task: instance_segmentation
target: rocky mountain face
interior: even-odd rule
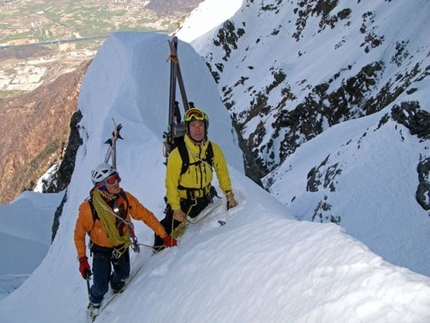
[[[66,188],[74,169],[74,155],[80,143],[77,124],[81,117],[80,113],[77,109],[77,100],[79,93],[80,84],[90,61],[83,58],[81,65],[75,70],[59,63],[60,76],[53,81],[46,82],[35,90],[17,97],[0,99],[0,124],[3,134],[0,138],[0,175],[2,182],[0,189],[0,203],[5,204],[10,202],[24,190],[30,190],[34,189],[36,182],[53,164],[59,167],[50,182],[44,184],[44,192],[56,192]],[[146,6],[161,17],[169,15],[180,17],[188,14],[203,0],[153,0]],[[15,48],[3,49],[0,54],[0,60],[5,61],[26,61],[52,55],[50,50],[42,46],[19,46]],[[71,69],[75,71],[64,74],[64,70]]]
[[[390,251],[384,253],[383,246],[399,240],[396,251],[408,254],[403,244],[410,239],[400,223],[397,228],[385,225],[391,222],[393,213],[410,216],[406,221],[427,220],[430,208],[430,156],[429,152],[430,124],[428,89],[430,70],[430,52],[427,2],[390,1],[356,2],[336,0],[265,1],[245,0],[241,9],[209,38],[196,46],[218,84],[220,94],[232,117],[245,158],[247,175],[258,182],[289,207],[299,220],[339,223],[350,234],[389,260]],[[81,70],[67,76],[57,86],[41,88],[25,101],[14,101],[2,108],[6,101],[1,102],[0,113],[11,112],[11,117],[2,121],[2,129],[14,135],[1,140],[2,199],[13,188],[31,187],[35,180],[56,160],[63,160],[53,182],[46,187],[46,191],[57,191],[66,187],[74,167],[74,155],[81,142],[78,131],[79,114],[76,110],[76,99],[84,69],[84,64]],[[376,149],[367,147],[370,157],[382,155],[376,164],[372,160],[359,169],[366,161],[362,160],[364,143],[376,143],[375,138],[384,142]],[[345,137],[337,147],[318,139],[340,128],[346,131],[338,133]],[[309,146],[320,152],[315,142],[328,148],[316,159],[311,151],[294,162],[293,158]],[[380,181],[382,188],[366,199],[359,198],[381,174],[385,175]],[[400,156],[404,151],[409,160],[383,173],[392,160],[383,158]],[[374,215],[378,222],[356,224],[363,212]],[[363,123],[362,120],[372,120],[349,137],[351,124]],[[378,239],[366,241],[361,233],[374,230]],[[53,228],[53,237],[57,228],[63,203],[56,212]],[[306,183],[288,191],[284,188],[297,179]],[[394,154],[387,154],[386,144],[394,143],[393,136],[397,142]],[[397,180],[406,165],[409,181]],[[428,254],[424,244],[411,247],[423,249],[423,257]],[[65,115],[48,109],[55,106]],[[63,128],[54,126],[64,118]],[[67,117],[64,108],[73,105]],[[361,183],[361,191],[350,187]],[[343,180],[353,173],[354,181]],[[363,205],[374,200],[378,205]],[[425,272],[417,264],[417,272]],[[419,235],[415,228],[410,235]],[[307,167],[296,167],[305,162]],[[360,179],[369,172],[367,179]],[[21,152],[13,156],[14,150]]]
[[[54,81],[44,85],[29,93],[17,97],[0,100],[0,126],[3,134],[0,138],[0,175],[2,182],[0,189],[0,203],[4,204],[10,202],[24,189],[32,190],[40,177],[52,166],[59,163],[65,158],[59,173],[64,175],[52,188],[47,187],[46,191],[58,191],[66,187],[74,167],[68,169],[74,162],[74,158],[69,159],[71,146],[68,144],[72,126],[76,127],[76,119],[80,117],[77,108],[77,101],[80,85],[90,61],[84,61],[74,72],[63,74]]]
[[[339,123],[377,113],[405,94],[411,94],[417,89],[412,85],[427,79],[429,74],[428,48],[416,41],[413,28],[405,29],[393,21],[381,18],[385,11],[393,10],[392,18],[402,10],[391,1],[371,5],[358,2],[320,0],[316,1],[305,0],[296,2],[247,0],[240,11],[214,33],[211,46],[203,47],[201,53],[218,84],[223,101],[230,112],[239,136],[240,145],[244,153],[247,175],[258,183],[281,165],[301,144],[314,138],[329,128]],[[45,170],[63,153],[52,154],[45,144],[50,141],[57,152],[64,150],[69,131],[70,118],[76,110],[77,88],[72,96],[64,85],[61,92],[53,83],[54,89],[38,89],[39,93],[20,97],[22,104],[15,100],[0,102],[1,111],[13,111],[10,116],[0,120],[15,139],[2,144],[2,177],[6,179],[2,193],[2,203],[9,201],[24,187],[30,188],[43,172],[32,172],[35,163]],[[424,140],[428,140],[429,115],[419,102],[404,102],[394,106],[391,114],[386,116],[404,125]],[[425,181],[429,172],[427,156],[423,156],[422,160],[418,161],[422,182],[420,193],[422,203],[427,205],[426,198],[430,185]],[[23,128],[32,135],[26,137],[38,139],[36,143],[31,142],[23,148],[16,147],[23,134],[18,131]],[[64,129],[61,138],[41,140],[50,136],[33,135],[40,123],[40,133],[60,135],[51,129]],[[172,7],[197,6],[201,1],[172,1]],[[71,78],[67,84],[78,84],[83,68],[63,78]],[[164,2],[153,0],[147,5],[166,10],[171,6]],[[35,97],[43,98],[41,93],[57,93],[44,103],[37,101]],[[64,127],[46,125],[46,120],[56,120],[68,126]],[[53,106],[58,106],[63,113],[58,120]],[[31,118],[35,106],[40,108],[38,118]],[[272,179],[266,181],[266,188],[272,183]],[[410,5],[410,11],[419,9]],[[404,23],[413,24],[407,18]],[[39,156],[51,156],[47,160]],[[309,183],[309,187],[314,187],[316,183]],[[51,103],[55,99],[60,102]],[[67,179],[59,181],[67,183]]]
[[[229,110],[240,137],[240,145],[245,154],[247,175],[258,182],[277,168],[302,144],[314,138],[326,130],[340,123],[374,114],[393,104],[392,111],[380,121],[391,118],[404,125],[423,140],[429,140],[430,116],[421,102],[407,99],[430,77],[429,42],[425,38],[422,22],[426,20],[420,4],[405,6],[394,1],[373,2],[329,0],[273,1],[245,0],[241,10],[213,34],[207,46],[197,46],[218,84],[223,101]],[[423,157],[422,161],[417,161],[422,172],[421,179],[429,175],[428,157]],[[425,195],[429,199],[429,182],[422,182],[422,188],[427,187]],[[265,184],[270,185],[273,178]]]

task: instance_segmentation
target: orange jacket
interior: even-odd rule
[[[93,243],[103,247],[114,247],[113,242],[108,238],[103,226],[99,219],[93,220],[93,216],[91,207],[89,201],[85,200],[79,207],[79,212],[74,232],[74,240],[77,251],[78,258],[85,257],[86,255],[86,243],[85,238],[87,233],[89,233],[90,239]],[[127,197],[128,203],[129,204],[126,219],[128,223],[130,220],[130,216],[134,219],[143,221],[148,226],[158,235],[163,238],[167,236],[167,233],[154,214],[142,205],[131,193],[124,191]],[[120,193],[118,198],[117,205],[123,204],[126,208],[126,202]],[[114,221],[116,220],[112,214]]]

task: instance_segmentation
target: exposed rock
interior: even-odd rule
[[[419,183],[416,193],[416,197],[417,201],[421,206],[425,210],[430,210],[430,156],[421,160],[418,165],[417,168]]]
[[[409,129],[412,135],[415,135],[422,140],[426,140],[430,139],[430,113],[424,110],[420,109],[420,103],[415,101],[413,102],[403,102],[399,105],[396,105],[392,108],[391,115],[393,119],[404,126]],[[424,210],[430,210],[430,156],[422,156],[417,166],[417,170],[419,182],[416,193],[416,200]]]
[[[396,104],[392,109],[392,113],[391,111],[392,118],[409,129],[412,135],[416,135],[419,139],[430,139],[430,113],[424,110],[420,109],[419,102],[402,102],[400,106]]]
[[[33,189],[38,179],[53,165],[63,159],[70,132],[69,126],[72,115],[77,111],[77,100],[81,82],[90,61],[84,61],[74,72],[63,74],[54,81],[43,85],[31,92],[17,97],[0,100],[0,125],[2,132],[0,139],[0,176],[3,184],[0,188],[0,203],[5,204],[10,202],[24,190]],[[61,184],[59,188],[65,186]],[[66,186],[67,178],[64,183]]]
[[[49,182],[47,186],[46,192],[58,192],[67,188],[74,170],[76,153],[80,145],[82,145],[82,139],[79,134],[79,128],[78,124],[82,118],[82,114],[80,110],[79,110],[73,114],[70,125],[70,134],[69,139],[63,159],[62,158],[61,164],[57,172],[53,176],[50,183]]]

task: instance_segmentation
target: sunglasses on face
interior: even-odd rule
[[[192,109],[187,110],[186,114],[185,112],[184,120],[187,122],[194,120],[202,121],[206,120],[206,117],[204,113],[198,109],[196,109],[192,108]]]
[[[121,182],[121,179],[118,173],[116,173],[111,176],[105,179],[105,184],[109,186],[113,186]]]

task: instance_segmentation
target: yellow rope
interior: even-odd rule
[[[114,246],[118,246],[123,245],[119,253],[118,257],[122,255],[127,249],[131,244],[130,235],[128,229],[122,237],[120,235],[116,227],[116,222],[112,216],[116,216],[103,199],[99,191],[94,191],[92,198],[93,204],[96,211],[107,235],[114,245]]]
[[[185,221],[181,223],[175,228],[173,228],[174,224],[173,214],[172,216],[172,220],[171,237],[175,238],[176,239],[180,238],[183,235],[188,224],[189,223],[188,216],[190,214],[191,210],[197,203],[196,199],[194,202],[194,204],[190,205],[187,212],[185,217]]]
[[[172,238],[177,239],[181,237],[185,232],[185,231],[187,224],[188,219],[180,224],[174,229],[172,231],[170,235]]]

